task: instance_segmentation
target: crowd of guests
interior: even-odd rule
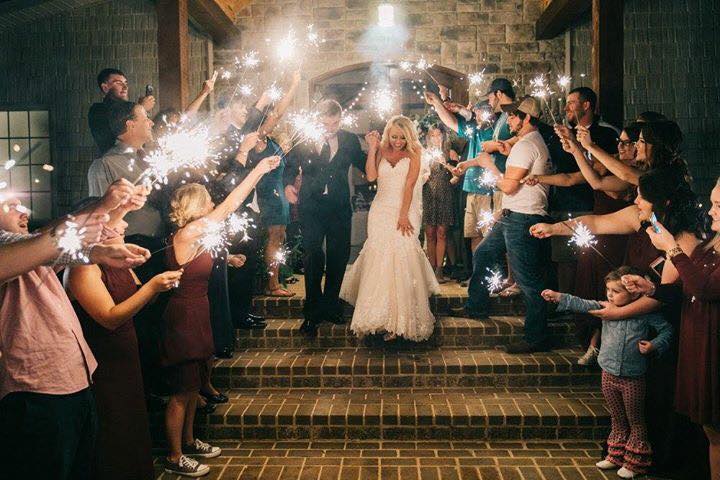
[[[330,99],[317,106],[330,138],[315,150],[305,145],[292,155],[277,126],[299,87],[299,73],[292,74],[282,99],[272,103],[265,93],[256,103],[235,96],[221,101],[212,125],[219,142],[216,171],[175,175],[159,190],[139,181],[158,136],[195,116],[215,85],[212,77],[186,111],[166,110],[149,119],[155,102],[150,94],[130,102],[127,81],[121,70],[105,69],[97,77],[104,99],[90,108],[89,123],[100,154],[88,170],[89,197],[74,208],[72,214],[29,234],[28,216],[18,197],[3,196],[0,214],[0,432],[0,450],[6,472],[57,478],[153,478],[147,398],[165,398],[166,472],[190,476],[206,475],[210,468],[196,460],[221,455],[221,450],[196,437],[193,427],[196,410],[229,400],[211,384],[213,359],[233,356],[234,328],[264,328],[264,320],[250,312],[258,270],[265,264],[264,294],[279,297],[293,296],[282,284],[276,256],[284,242],[293,204],[302,196],[300,169],[324,168],[325,191],[336,173],[321,159],[340,158],[338,169],[365,162],[356,136],[339,129],[341,106]],[[469,264],[468,299],[462,314],[480,320],[488,317],[491,293],[486,278],[491,270],[500,269],[508,280],[505,295],[521,294],[527,308],[524,340],[507,346],[509,353],[526,354],[550,349],[547,321],[554,309],[578,313],[578,331],[587,350],[577,363],[599,364],[612,424],[606,457],[596,465],[601,469],[617,469],[619,477],[632,478],[653,469],[676,466],[683,418],[703,427],[707,439],[713,480],[720,478],[720,362],[719,327],[720,182],[711,192],[709,214],[700,205],[681,151],[682,133],[675,122],[649,111],[619,130],[603,122],[597,112],[597,96],[584,86],[567,93],[563,125],[547,125],[538,98],[517,96],[510,80],[493,79],[484,101],[466,107],[428,91],[425,95],[439,119],[423,131],[426,148],[440,150],[445,160],[431,163],[423,192],[423,226],[428,257],[441,283],[446,262]],[[308,288],[305,333],[316,334],[315,310],[330,312],[330,321],[343,322],[338,294],[349,252],[348,231],[334,212],[300,212]],[[248,217],[258,226],[247,241],[234,240],[226,255],[213,256],[197,243],[209,223],[225,221],[232,213]],[[597,235],[596,249],[579,254],[571,291],[560,293],[553,263],[575,258],[565,240],[553,243],[548,239],[571,236],[582,227]],[[77,224],[85,250],[69,255],[60,247],[63,234]],[[467,242],[449,242],[452,227],[459,228]],[[450,146],[450,131],[466,141],[463,149]],[[349,191],[333,188],[331,194],[349,197]],[[64,286],[56,273],[64,269]],[[328,244],[326,265],[322,243]]]
[[[425,217],[428,255],[435,266],[444,264],[438,255],[441,236],[455,220],[438,206],[450,186],[463,176],[464,217],[460,219],[472,258],[472,269],[463,316],[476,319],[488,318],[491,292],[487,274],[498,267],[508,279],[505,295],[521,294],[526,307],[524,339],[505,347],[509,353],[524,354],[549,350],[547,318],[565,311],[574,312],[578,335],[588,351],[577,362],[582,365],[599,365],[602,370],[602,390],[611,413],[612,428],[607,443],[607,456],[596,465],[601,469],[616,469],[620,478],[632,478],[650,471],[691,471],[691,478],[698,478],[697,464],[688,461],[698,450],[687,420],[704,428],[713,480],[720,478],[720,367],[718,294],[720,237],[720,181],[712,191],[710,212],[702,208],[681,150],[683,135],[677,123],[656,112],[645,112],[620,130],[604,122],[598,114],[596,93],[582,86],[567,93],[563,123],[552,126],[544,123],[541,102],[530,96],[518,98],[509,81],[501,78],[492,81],[484,102],[465,107],[428,91],[425,100],[434,107],[444,128],[467,140],[461,160],[450,169],[454,178],[437,169],[443,187],[426,183]],[[568,247],[567,238],[584,229],[595,235],[593,249],[576,252]],[[557,266],[576,258],[576,266],[565,280]],[[568,292],[557,292],[558,283],[567,284]],[[560,242],[547,242],[555,237],[565,237]]]

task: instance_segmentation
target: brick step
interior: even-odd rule
[[[461,347],[447,348],[424,348],[416,346],[410,350],[351,348],[246,349],[235,353],[233,359],[219,361],[213,371],[213,383],[224,388],[293,387],[443,387],[468,386],[562,386],[598,384],[600,377],[597,370],[577,365],[576,360],[583,352],[576,349],[570,349],[524,355],[511,355],[499,350],[478,350]]]
[[[574,440],[508,441],[349,441],[258,441],[220,440],[212,443],[224,449],[221,457],[201,461],[211,466],[210,478],[218,480],[256,479],[273,480],[348,480],[371,479],[434,480],[476,480],[480,479],[531,480],[562,480],[573,479],[604,480],[617,479],[616,471],[602,472],[593,465],[600,457],[602,448],[599,442]],[[175,480],[181,478],[162,473],[161,457],[157,457],[155,464],[156,480]]]
[[[265,330],[237,330],[237,348],[251,348],[352,347],[365,345],[380,346],[383,342],[381,338],[361,340],[350,331],[349,323],[344,325],[322,324],[317,337],[309,338],[298,331],[303,319],[269,319]],[[435,346],[463,346],[483,348],[499,346],[522,339],[524,330],[522,317],[499,316],[484,320],[475,320],[457,317],[439,317],[432,337],[425,344]],[[563,321],[555,321],[548,324],[553,345],[557,347],[569,347],[577,344],[574,334],[573,322]]]
[[[289,291],[295,293],[295,297],[283,298],[260,296],[254,297],[253,302],[255,313],[268,318],[280,318],[291,319],[302,318],[304,301],[304,285],[302,276],[298,276],[300,282],[288,286]],[[430,306],[433,313],[437,316],[452,315],[462,308],[467,298],[467,289],[454,282],[440,285],[441,293],[430,298]],[[506,298],[495,296],[491,297],[489,314],[495,316],[511,316],[524,315],[525,307],[521,296],[517,296]],[[348,318],[352,315],[353,307],[345,303],[345,314]]]
[[[609,414],[598,387],[544,387],[540,388],[495,388],[313,389],[232,389],[227,392],[229,403],[218,407],[215,413],[197,418],[196,427],[209,439],[364,439],[387,440],[512,439],[602,439],[608,432]]]

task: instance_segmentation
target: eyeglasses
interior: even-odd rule
[[[632,146],[637,142],[635,142],[631,140],[625,140],[617,139],[618,145],[619,146],[624,147],[628,147]]]

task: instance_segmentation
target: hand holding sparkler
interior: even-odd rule
[[[204,82],[202,87],[201,94],[207,95],[208,94],[214,90],[214,86],[217,78],[218,76],[218,71],[215,70],[210,78],[205,81]]]
[[[559,303],[561,298],[562,293],[548,289],[544,289],[541,293],[542,298],[548,302]]]
[[[500,142],[498,141],[485,141],[481,143],[481,150],[486,153],[494,153],[498,152],[501,147]]]
[[[136,267],[146,262],[150,257],[150,252],[146,249],[133,244],[97,244],[91,248],[89,259],[90,263],[107,265],[112,267],[126,269]]]
[[[98,204],[89,208],[97,209],[97,211],[108,212],[126,203],[137,193],[134,185],[126,179],[122,178],[110,184]]]
[[[257,144],[259,140],[259,132],[250,132],[244,136],[242,140],[239,148],[235,158],[240,164],[244,166],[247,161],[247,157],[249,153]]]
[[[181,278],[184,271],[183,269],[172,271],[166,271],[151,278],[148,282],[152,290],[156,293],[162,293],[178,287]]]
[[[263,175],[273,170],[279,166],[281,160],[281,156],[275,155],[274,156],[266,157],[261,160],[254,169]]]
[[[246,256],[242,254],[230,254],[232,255],[228,255],[228,266],[235,268],[240,268],[244,266],[246,262]]]
[[[583,148],[588,149],[595,145],[592,140],[591,135],[587,127],[582,126],[578,125],[576,129],[577,133],[577,140],[579,141]]]
[[[548,238],[553,236],[557,234],[554,224],[544,223],[539,223],[530,227],[529,232],[533,237],[541,239]]]

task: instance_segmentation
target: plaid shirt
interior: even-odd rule
[[[0,399],[12,392],[31,392],[51,394],[71,394],[87,388],[97,363],[85,339],[78,319],[68,297],[51,266],[40,266],[5,283],[0,286]],[[0,244],[7,244],[33,238],[36,234],[18,234],[0,230]],[[75,265],[83,262],[62,254],[54,261],[55,266]]]

